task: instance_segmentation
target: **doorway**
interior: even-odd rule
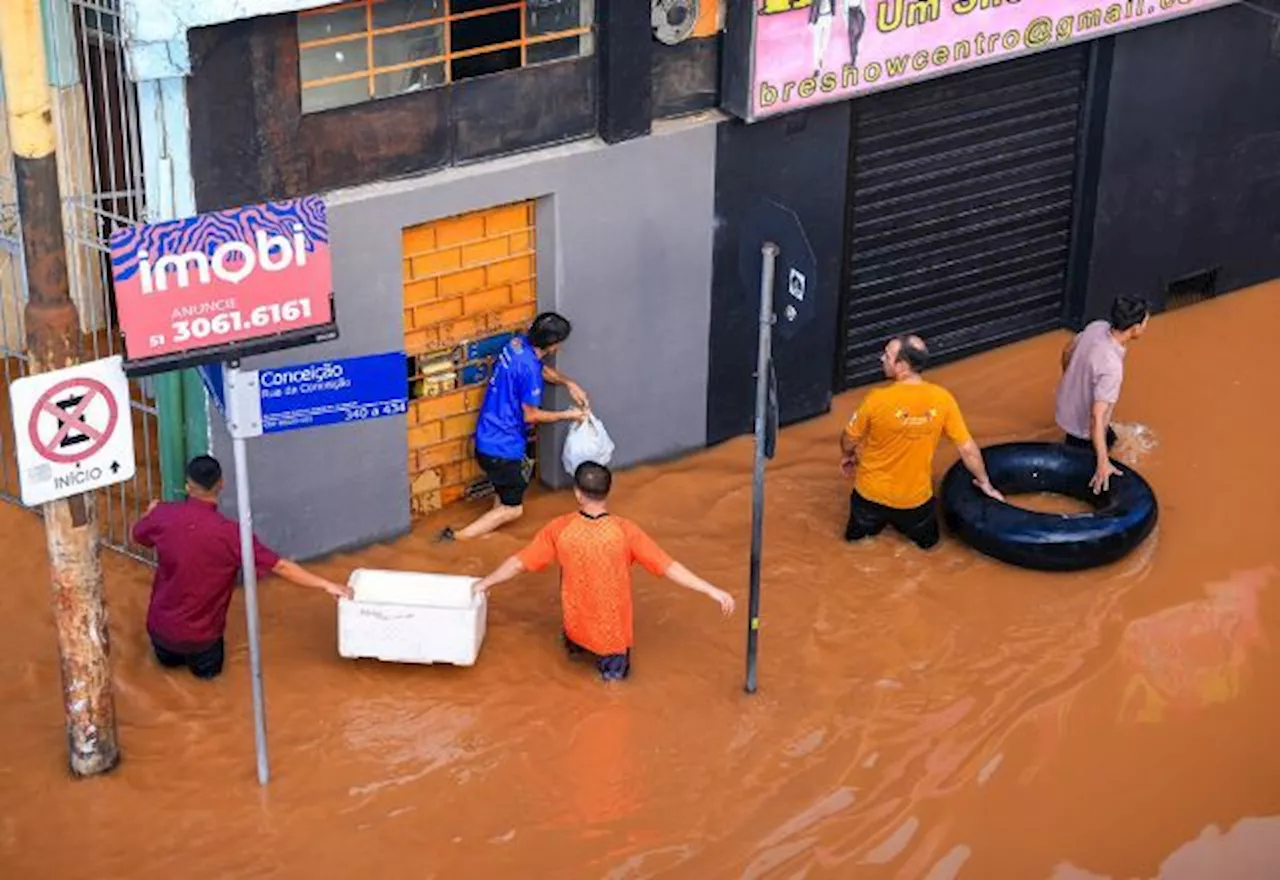
[[[407,228],[402,233],[405,346],[409,372],[408,469],[412,516],[421,517],[462,499],[481,497],[492,491],[474,459],[474,434],[493,360],[512,336],[528,327],[536,313],[536,203],[531,200],[476,211]]]

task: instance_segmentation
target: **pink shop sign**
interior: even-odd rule
[[[727,25],[725,107],[748,122],[806,107],[850,98],[1168,20],[1226,5],[1236,0],[1127,0],[1111,3],[1088,0],[743,0],[730,8]]]

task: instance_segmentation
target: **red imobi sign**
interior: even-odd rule
[[[119,229],[110,238],[118,322],[125,339],[126,369],[135,375],[231,358],[337,337],[332,304],[332,279],[328,227],[324,201],[316,195],[300,199],[245,207],[178,220]]]

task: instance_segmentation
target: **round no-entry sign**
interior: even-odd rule
[[[29,438],[38,455],[54,463],[73,464],[89,459],[105,446],[115,430],[119,415],[117,403],[109,389],[96,379],[85,377],[63,380],[40,395],[30,416],[28,426]]]
[[[136,472],[129,386],[120,357],[115,356],[59,370],[24,377],[11,382],[9,390],[15,452],[23,503],[32,506],[97,490],[133,479]]]

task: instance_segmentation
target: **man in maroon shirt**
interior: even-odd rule
[[[167,668],[186,666],[198,678],[214,678],[222,671],[224,659],[224,634],[227,612],[241,564],[239,526],[217,510],[217,499],[223,487],[222,468],[215,458],[202,455],[192,460],[186,470],[187,501],[152,505],[132,530],[136,544],[157,549],[158,562],[147,619],[147,629],[158,661]],[[324,590],[336,597],[351,597],[351,589],[314,575],[292,561],[283,559],[254,537],[256,569],[261,578],[272,572],[298,585]]]

